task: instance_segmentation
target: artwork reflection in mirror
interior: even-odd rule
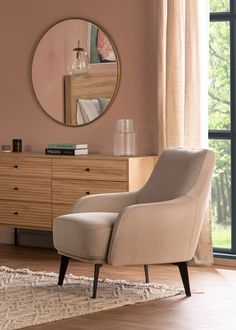
[[[119,62],[117,52],[113,43],[107,34],[91,22],[79,19],[70,19],[58,23],[51,28],[43,35],[36,48],[32,64],[32,78],[33,88],[37,99],[42,107],[47,113],[51,117],[61,123],[74,126],[86,124],[96,119],[108,109],[114,99],[118,87],[119,79]]]

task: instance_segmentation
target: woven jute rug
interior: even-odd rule
[[[33,272],[27,269],[19,269],[15,270],[5,267],[0,267],[0,329],[17,329],[81,315],[97,312],[135,303],[151,300],[169,297],[183,292],[181,288],[171,288],[164,284],[146,284],[121,281],[107,280],[100,280],[98,284],[97,299],[91,299],[92,287],[93,282],[90,278],[67,275],[62,287],[57,286],[58,274],[54,273],[40,272]]]

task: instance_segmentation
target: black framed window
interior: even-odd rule
[[[210,10],[209,49],[209,89],[208,93],[209,97],[209,145],[216,153],[216,168],[212,183],[212,230],[214,253],[220,256],[227,254],[233,257],[236,255],[236,90],[236,4],[236,0],[210,0]]]

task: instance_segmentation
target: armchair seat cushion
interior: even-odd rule
[[[54,238],[54,245],[60,254],[75,258],[80,260],[94,262],[106,262],[109,244],[112,230],[114,223],[118,217],[118,213],[104,212],[90,212],[86,213],[76,213],[63,215],[56,218],[53,226]]]

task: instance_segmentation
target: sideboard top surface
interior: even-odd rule
[[[93,153],[86,155],[80,155],[74,156],[68,155],[70,156],[56,155],[47,155],[43,153],[38,152],[0,152],[0,157],[33,157],[40,158],[57,159],[61,159],[59,158],[66,159],[72,159],[70,158],[79,159],[92,159],[117,160],[122,160],[135,159],[140,158],[157,157],[157,155],[151,155],[149,156],[143,155],[128,157],[130,156],[116,156],[101,154]]]

